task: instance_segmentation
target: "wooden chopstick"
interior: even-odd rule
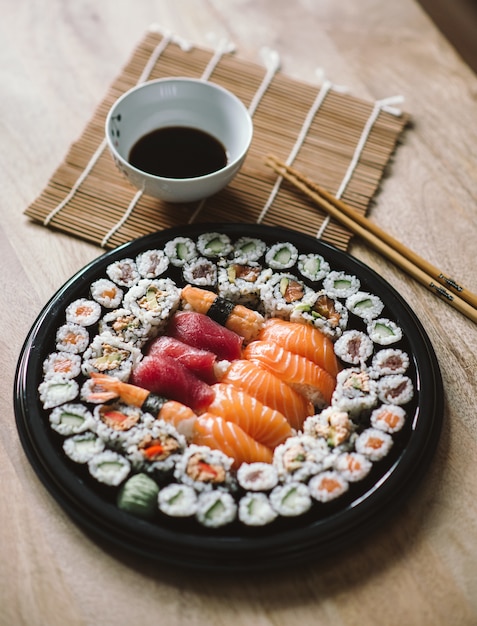
[[[266,164],[315,202],[321,208],[355,234],[359,236],[374,248],[422,284],[433,293],[473,321],[477,323],[477,296],[457,283],[431,264],[420,257],[384,231],[378,226],[302,174],[273,155],[267,155]]]

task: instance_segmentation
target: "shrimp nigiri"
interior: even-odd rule
[[[271,318],[265,322],[263,327],[259,334],[258,339],[270,343],[276,343],[284,349],[304,357],[314,362],[330,374],[335,377],[340,369],[337,357],[334,351],[334,346],[332,341],[317,328],[310,325],[296,322],[292,322],[277,318]]]
[[[336,383],[336,379],[326,371],[307,358],[284,349],[280,346],[262,341],[255,341],[245,348],[243,354],[244,358],[253,361],[273,374],[302,394],[319,407],[329,405]]]
[[[207,412],[221,417],[236,424],[257,441],[269,447],[274,448],[292,435],[292,429],[288,421],[280,412],[265,405],[244,391],[230,384],[219,383],[212,386],[215,396],[213,402],[209,405]]]
[[[253,396],[263,404],[276,410],[284,415],[292,428],[298,430],[302,427],[304,420],[315,412],[312,403],[276,376],[262,367],[249,360],[241,359],[233,362],[227,369],[221,382],[229,383]]]
[[[256,338],[264,320],[263,316],[258,312],[219,296],[213,292],[188,285],[182,289],[181,296],[182,298],[192,310],[205,314],[216,321],[244,338],[245,342],[249,342]]]

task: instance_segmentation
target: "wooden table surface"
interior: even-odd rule
[[[476,293],[477,191],[477,80],[414,0],[341,0],[251,1],[245,0],[143,0],[139,2],[38,0],[0,0],[0,181],[1,353],[2,359],[0,453],[0,625],[5,626],[116,626],[128,624],[249,625],[331,624],[336,625],[471,625],[477,623],[477,392],[476,371],[477,327],[359,242],[353,242],[350,251],[380,273],[412,304],[433,344],[442,369],[445,389],[444,424],[438,449],[424,482],[391,521],[349,552],[303,567],[300,575],[283,572],[257,576],[217,578],[154,567],[112,554],[87,537],[67,516],[41,484],[29,464],[18,439],[12,403],[14,372],[20,348],[40,308],[69,277],[102,252],[99,248],[31,223],[22,212],[39,194],[150,24],[154,22],[199,45],[208,45],[210,33],[231,39],[244,59],[257,60],[263,45],[279,51],[285,73],[313,82],[317,66],[324,69],[328,78],[357,96],[373,100],[400,94],[413,119],[369,215],[383,228]]]

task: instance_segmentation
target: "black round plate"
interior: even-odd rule
[[[434,351],[422,326],[412,310],[394,289],[375,272],[349,255],[312,237],[283,228],[241,224],[201,224],[166,230],[137,239],[103,255],[76,274],[55,294],[41,312],[24,343],[17,367],[14,394],[16,422],[22,445],[36,473],[53,496],[74,520],[97,539],[129,553],[159,562],[209,570],[228,571],[263,569],[296,564],[341,550],[358,539],[363,539],[391,513],[395,512],[423,476],[435,451],[442,424],[443,391],[441,375]],[[323,255],[334,269],[357,275],[364,289],[379,296],[385,304],[384,313],[402,327],[404,347],[411,357],[411,373],[415,389],[415,397],[409,410],[407,424],[399,434],[389,455],[374,466],[370,476],[354,485],[347,495],[297,518],[281,519],[264,529],[252,529],[238,523],[213,531],[200,527],[198,523],[162,520],[144,521],[119,510],[110,496],[64,455],[59,437],[52,431],[38,396],[38,387],[42,379],[42,364],[47,355],[53,351],[56,329],[63,322],[65,307],[78,297],[87,297],[90,284],[105,273],[107,265],[122,258],[133,257],[145,250],[162,247],[167,240],[180,235],[194,238],[212,230],[228,234],[233,239],[246,235],[262,238],[270,245],[279,241],[290,241],[303,253],[315,252]]]

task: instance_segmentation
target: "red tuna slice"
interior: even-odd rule
[[[173,358],[201,379],[210,384],[217,382],[217,380],[214,368],[217,358],[213,352],[191,346],[173,337],[164,335],[158,337],[152,341],[147,351],[147,356],[165,355]]]
[[[169,356],[161,355],[145,356],[132,372],[131,383],[155,393],[180,402],[198,412],[205,410],[213,400],[215,395],[213,389],[177,361]]]
[[[172,318],[168,330],[168,334],[173,337],[191,346],[213,352],[219,360],[226,360],[231,361],[240,358],[243,340],[241,336],[219,324],[204,314],[190,311],[177,312]]]

